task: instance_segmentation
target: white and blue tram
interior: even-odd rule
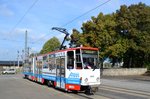
[[[25,64],[23,68],[23,73],[25,77],[34,81],[42,83],[46,83],[50,86],[57,87],[55,88],[60,88],[67,91],[96,91],[98,88],[100,84],[100,74],[99,59],[98,54],[99,56],[98,48],[86,47],[77,47],[75,48],[70,48],[56,51],[52,52],[42,55],[34,57],[29,59],[28,63]]]

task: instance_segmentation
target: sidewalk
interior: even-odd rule
[[[134,79],[137,80],[141,80],[146,81],[150,81],[150,76],[140,76]]]
[[[126,79],[137,80],[146,81],[150,81],[150,76],[140,75],[135,76],[137,75],[133,76],[101,76],[101,78],[108,79]]]
[[[102,75],[101,78],[103,78],[106,79],[104,78],[109,79],[126,79],[137,80],[146,81],[150,81],[150,71],[147,71],[145,74],[141,75],[135,75],[121,76],[110,76]]]

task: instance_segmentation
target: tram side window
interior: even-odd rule
[[[61,65],[60,63],[61,73],[61,74],[65,75],[65,58],[61,58],[60,61]]]
[[[81,60],[80,55],[76,55],[76,68],[78,69],[82,69],[82,64]]]
[[[53,57],[49,58],[48,64],[49,68],[49,70],[52,70],[56,68],[55,65],[55,59],[56,58]]]
[[[48,61],[47,56],[44,56],[43,59],[43,68],[46,69],[48,68]]]
[[[42,60],[38,60],[37,59],[36,64],[38,68],[42,68]]]
[[[80,49],[77,49],[76,52],[76,69],[82,69],[82,64],[81,60]]]
[[[48,68],[48,64],[46,63],[44,63],[43,68],[46,69]]]
[[[56,62],[57,69],[60,69],[60,58],[58,58],[57,57]]]
[[[74,52],[73,51],[69,51],[68,53],[67,51],[67,69],[74,69]]]

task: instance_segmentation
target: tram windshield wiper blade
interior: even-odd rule
[[[96,68],[96,66],[93,66],[93,72]]]

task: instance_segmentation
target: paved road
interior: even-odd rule
[[[138,77],[134,78],[118,78],[120,79],[114,78],[113,80],[113,76],[112,78],[103,78],[102,83],[102,85],[104,85],[116,87],[128,89],[142,91],[149,92],[150,94],[150,80],[148,81],[149,80],[144,80],[140,78],[139,80]]]
[[[102,84],[99,88],[99,91],[94,95],[85,95],[84,93],[80,92],[78,94],[72,93],[67,93],[63,91],[49,87],[45,86],[47,85],[43,85],[24,79],[23,79],[21,75],[0,75],[0,99],[71,99],[69,98],[74,99],[150,99],[150,81],[146,81],[127,79],[121,79],[103,78],[102,80]]]

